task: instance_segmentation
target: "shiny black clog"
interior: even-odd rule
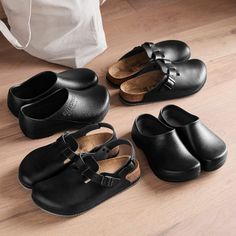
[[[54,142],[42,147],[36,149],[29,153],[22,161],[19,167],[19,172],[18,174],[20,182],[24,187],[28,188],[32,188],[33,185],[39,182],[49,178],[61,171],[73,162],[75,156],[85,152],[93,152],[99,149],[103,145],[113,140],[116,140],[116,134],[113,127],[106,123],[99,123],[95,124],[89,125],[77,131],[71,132],[67,132],[60,137]],[[117,154],[119,150],[117,149],[110,153],[113,157]],[[104,128],[105,128],[113,132],[105,132]],[[93,134],[89,133],[93,130]],[[94,131],[98,131],[95,134]]]
[[[208,128],[204,125],[198,117],[188,112],[177,106],[173,105],[168,105],[161,110],[159,115],[159,119],[169,126],[176,130],[181,140],[194,157],[200,161],[202,169],[208,171],[215,170],[219,168],[225,163],[227,154],[227,150],[226,145],[222,139],[215,134]]]
[[[9,109],[15,116],[18,116],[21,107],[28,104],[38,101],[43,98],[57,90],[61,88],[66,88],[76,90],[82,90],[88,88],[97,84],[98,78],[94,71],[86,68],[79,68],[77,69],[71,69],[60,73],[56,73],[51,71],[47,71],[40,73],[36,75],[19,85],[14,86],[9,89],[7,101]]]
[[[198,177],[201,170],[199,161],[189,152],[180,139],[176,132],[176,130],[167,126],[154,116],[147,114],[143,114],[138,117],[135,121],[133,125],[132,132],[132,137],[136,145],[141,149],[142,149],[149,163],[150,167],[153,171],[155,175],[164,180],[176,182],[190,180]]]
[[[19,123],[22,131],[28,138],[41,138],[49,136],[57,132],[84,127],[89,124],[101,122],[109,110],[110,98],[108,91],[104,86],[96,85],[80,91],[65,89],[66,88],[58,90],[39,101],[22,107],[19,113]]]
[[[204,85],[206,81],[207,77],[207,72],[205,64],[201,61],[197,59],[192,59],[185,62],[176,63],[166,60],[157,60],[150,66],[149,70],[121,84],[120,89],[120,95],[121,101],[128,105],[135,105],[172,99],[179,98],[191,95],[199,91]]]
[[[32,198],[36,205],[50,213],[66,216],[74,216],[89,210],[110,198],[134,185],[140,179],[140,171],[139,164],[136,158],[133,146],[128,140],[123,140],[119,139],[108,143],[94,153],[85,153],[76,156],[73,164],[66,168],[57,175],[51,178],[34,185],[32,191]],[[129,145],[132,149],[131,153],[107,159],[107,156],[111,150],[120,145]]]
[[[170,60],[174,62],[180,62],[187,61],[190,57],[190,49],[186,43],[181,41],[175,40],[167,40],[156,43],[147,42],[141,45],[136,47],[130,51],[120,58],[120,60],[109,67],[106,78],[110,82],[115,85],[119,85],[128,80],[135,77],[146,70],[153,61],[157,59],[165,59]]]

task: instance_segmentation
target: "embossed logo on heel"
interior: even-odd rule
[[[63,112],[62,114],[64,115],[62,116],[69,117],[72,115],[73,107],[77,104],[77,100],[73,97],[72,97],[67,106]]]

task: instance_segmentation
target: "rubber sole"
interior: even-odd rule
[[[112,195],[96,204],[87,209],[85,209],[82,211],[78,212],[74,212],[70,214],[61,212],[58,212],[53,209],[48,208],[40,205],[37,201],[37,200],[33,198],[33,194],[32,197],[32,199],[36,206],[40,208],[43,211],[47,213],[55,216],[68,217],[73,217],[81,215],[85,213],[99,205],[103,203],[107,200],[108,200],[125,191],[137,184],[138,180],[139,182],[140,177],[128,186],[123,189],[112,194]]]
[[[199,176],[201,172],[201,168],[200,164],[196,166],[191,169],[184,171],[171,171],[162,169],[158,169],[156,170],[152,168],[150,164],[149,164],[154,174],[161,179],[165,181],[172,182],[182,182],[195,179]]]
[[[17,177],[19,183],[24,189],[28,190],[32,190],[32,186],[29,186],[23,183],[23,180],[22,182],[20,178],[18,175],[18,179]]]

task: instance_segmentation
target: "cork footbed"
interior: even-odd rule
[[[108,159],[100,161],[98,161],[99,167],[99,173],[114,173],[126,164],[130,156],[124,155],[111,159]],[[132,183],[133,182],[139,178],[141,173],[138,161],[136,159],[135,163],[135,167],[133,171],[129,173],[126,177],[126,179]]]
[[[135,78],[129,80],[123,83],[120,87],[120,96],[125,100],[129,102],[141,102],[143,99],[146,93],[153,89],[162,79],[164,74],[160,71],[152,71],[139,76]]]
[[[144,52],[142,52],[130,57],[120,60],[109,67],[107,75],[108,80],[117,85],[119,85],[125,81],[127,80],[127,78],[133,75],[139,71],[149,62],[149,58],[148,58],[146,53]]]
[[[111,133],[107,133],[103,132],[105,133],[100,133],[88,135],[81,137],[77,140],[77,141],[79,145],[79,149],[78,147],[77,153],[84,152],[88,152],[92,150],[94,148],[103,144],[111,138],[112,134]]]
[[[103,144],[107,141],[112,137],[112,134],[107,132],[103,132],[101,133],[93,134],[84,136],[76,140],[79,145],[78,150],[75,152],[78,154],[85,152],[88,152],[99,146]],[[115,147],[109,154],[109,157],[113,157],[117,155],[119,151],[119,147]],[[66,159],[64,163],[65,164],[71,160],[67,159]]]

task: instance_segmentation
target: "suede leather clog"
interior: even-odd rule
[[[60,89],[39,101],[22,107],[19,113],[19,123],[22,131],[28,138],[41,138],[49,136],[57,132],[72,129],[77,129],[90,124],[101,122],[107,113],[109,108],[110,97],[106,88],[100,85],[96,85],[80,91],[65,89]]]
[[[110,82],[114,85],[120,85],[124,82],[141,74],[148,70],[148,68],[153,61],[159,59],[165,59],[170,60],[174,62],[182,62],[188,60],[190,57],[190,50],[187,44],[181,41],[175,40],[167,40],[162,42],[154,43],[146,42],[140,46],[136,47],[124,55],[120,60],[109,67],[106,78]]]
[[[67,132],[60,137],[54,142],[42,147],[36,149],[29,153],[22,161],[19,167],[19,179],[22,185],[27,188],[32,188],[35,184],[51,177],[63,170],[70,165],[73,161],[76,155],[86,152],[94,152],[99,149],[103,145],[111,141],[116,140],[116,134],[113,127],[106,123],[99,123],[87,126],[74,132]],[[116,149],[109,153],[111,156],[115,156],[120,150]],[[98,132],[101,128],[105,128],[113,132]],[[96,133],[88,134],[92,131],[97,131]]]
[[[147,114],[143,114],[136,119],[133,125],[132,132],[132,137],[136,145],[141,149],[142,149],[149,163],[150,168],[151,168],[156,176],[163,180],[176,182],[190,180],[198,177],[200,173],[201,169],[199,161],[191,154],[182,142],[179,137],[175,129],[171,128],[167,126],[154,116]]]
[[[28,104],[38,101],[43,98],[61,88],[66,88],[76,90],[82,90],[88,88],[97,84],[98,78],[94,71],[86,68],[80,68],[76,69],[71,69],[60,73],[56,73],[51,71],[47,71],[40,73],[36,75],[19,85],[12,87],[9,89],[7,101],[9,109],[15,116],[18,116],[21,107]]]
[[[201,164],[201,168],[206,171],[210,171],[215,170],[221,167],[225,163],[227,154],[227,149],[226,145],[222,139],[215,134],[208,128],[204,125],[198,117],[188,112],[177,106],[173,105],[168,105],[161,110],[159,115],[159,119],[166,124],[176,130],[181,140],[194,157],[199,160]]]
[[[96,206],[110,198],[134,185],[140,179],[140,170],[138,161],[136,159],[135,152],[132,144],[127,140],[120,139],[109,142],[97,151],[93,153],[86,153],[78,155],[75,158],[73,164],[66,168],[57,175],[51,178],[34,185],[32,191],[32,198],[36,205],[50,213],[66,216],[72,216],[80,214]],[[107,159],[107,156],[111,150],[120,145],[126,145],[130,146],[132,150],[131,153]]]
[[[199,91],[204,85],[206,81],[207,76],[207,72],[205,64],[201,61],[196,59],[192,59],[185,62],[176,63],[166,60],[157,60],[150,66],[149,71],[144,73],[121,84],[120,89],[120,95],[121,101],[128,105],[134,105],[147,103],[171,99],[179,98],[191,95]]]

